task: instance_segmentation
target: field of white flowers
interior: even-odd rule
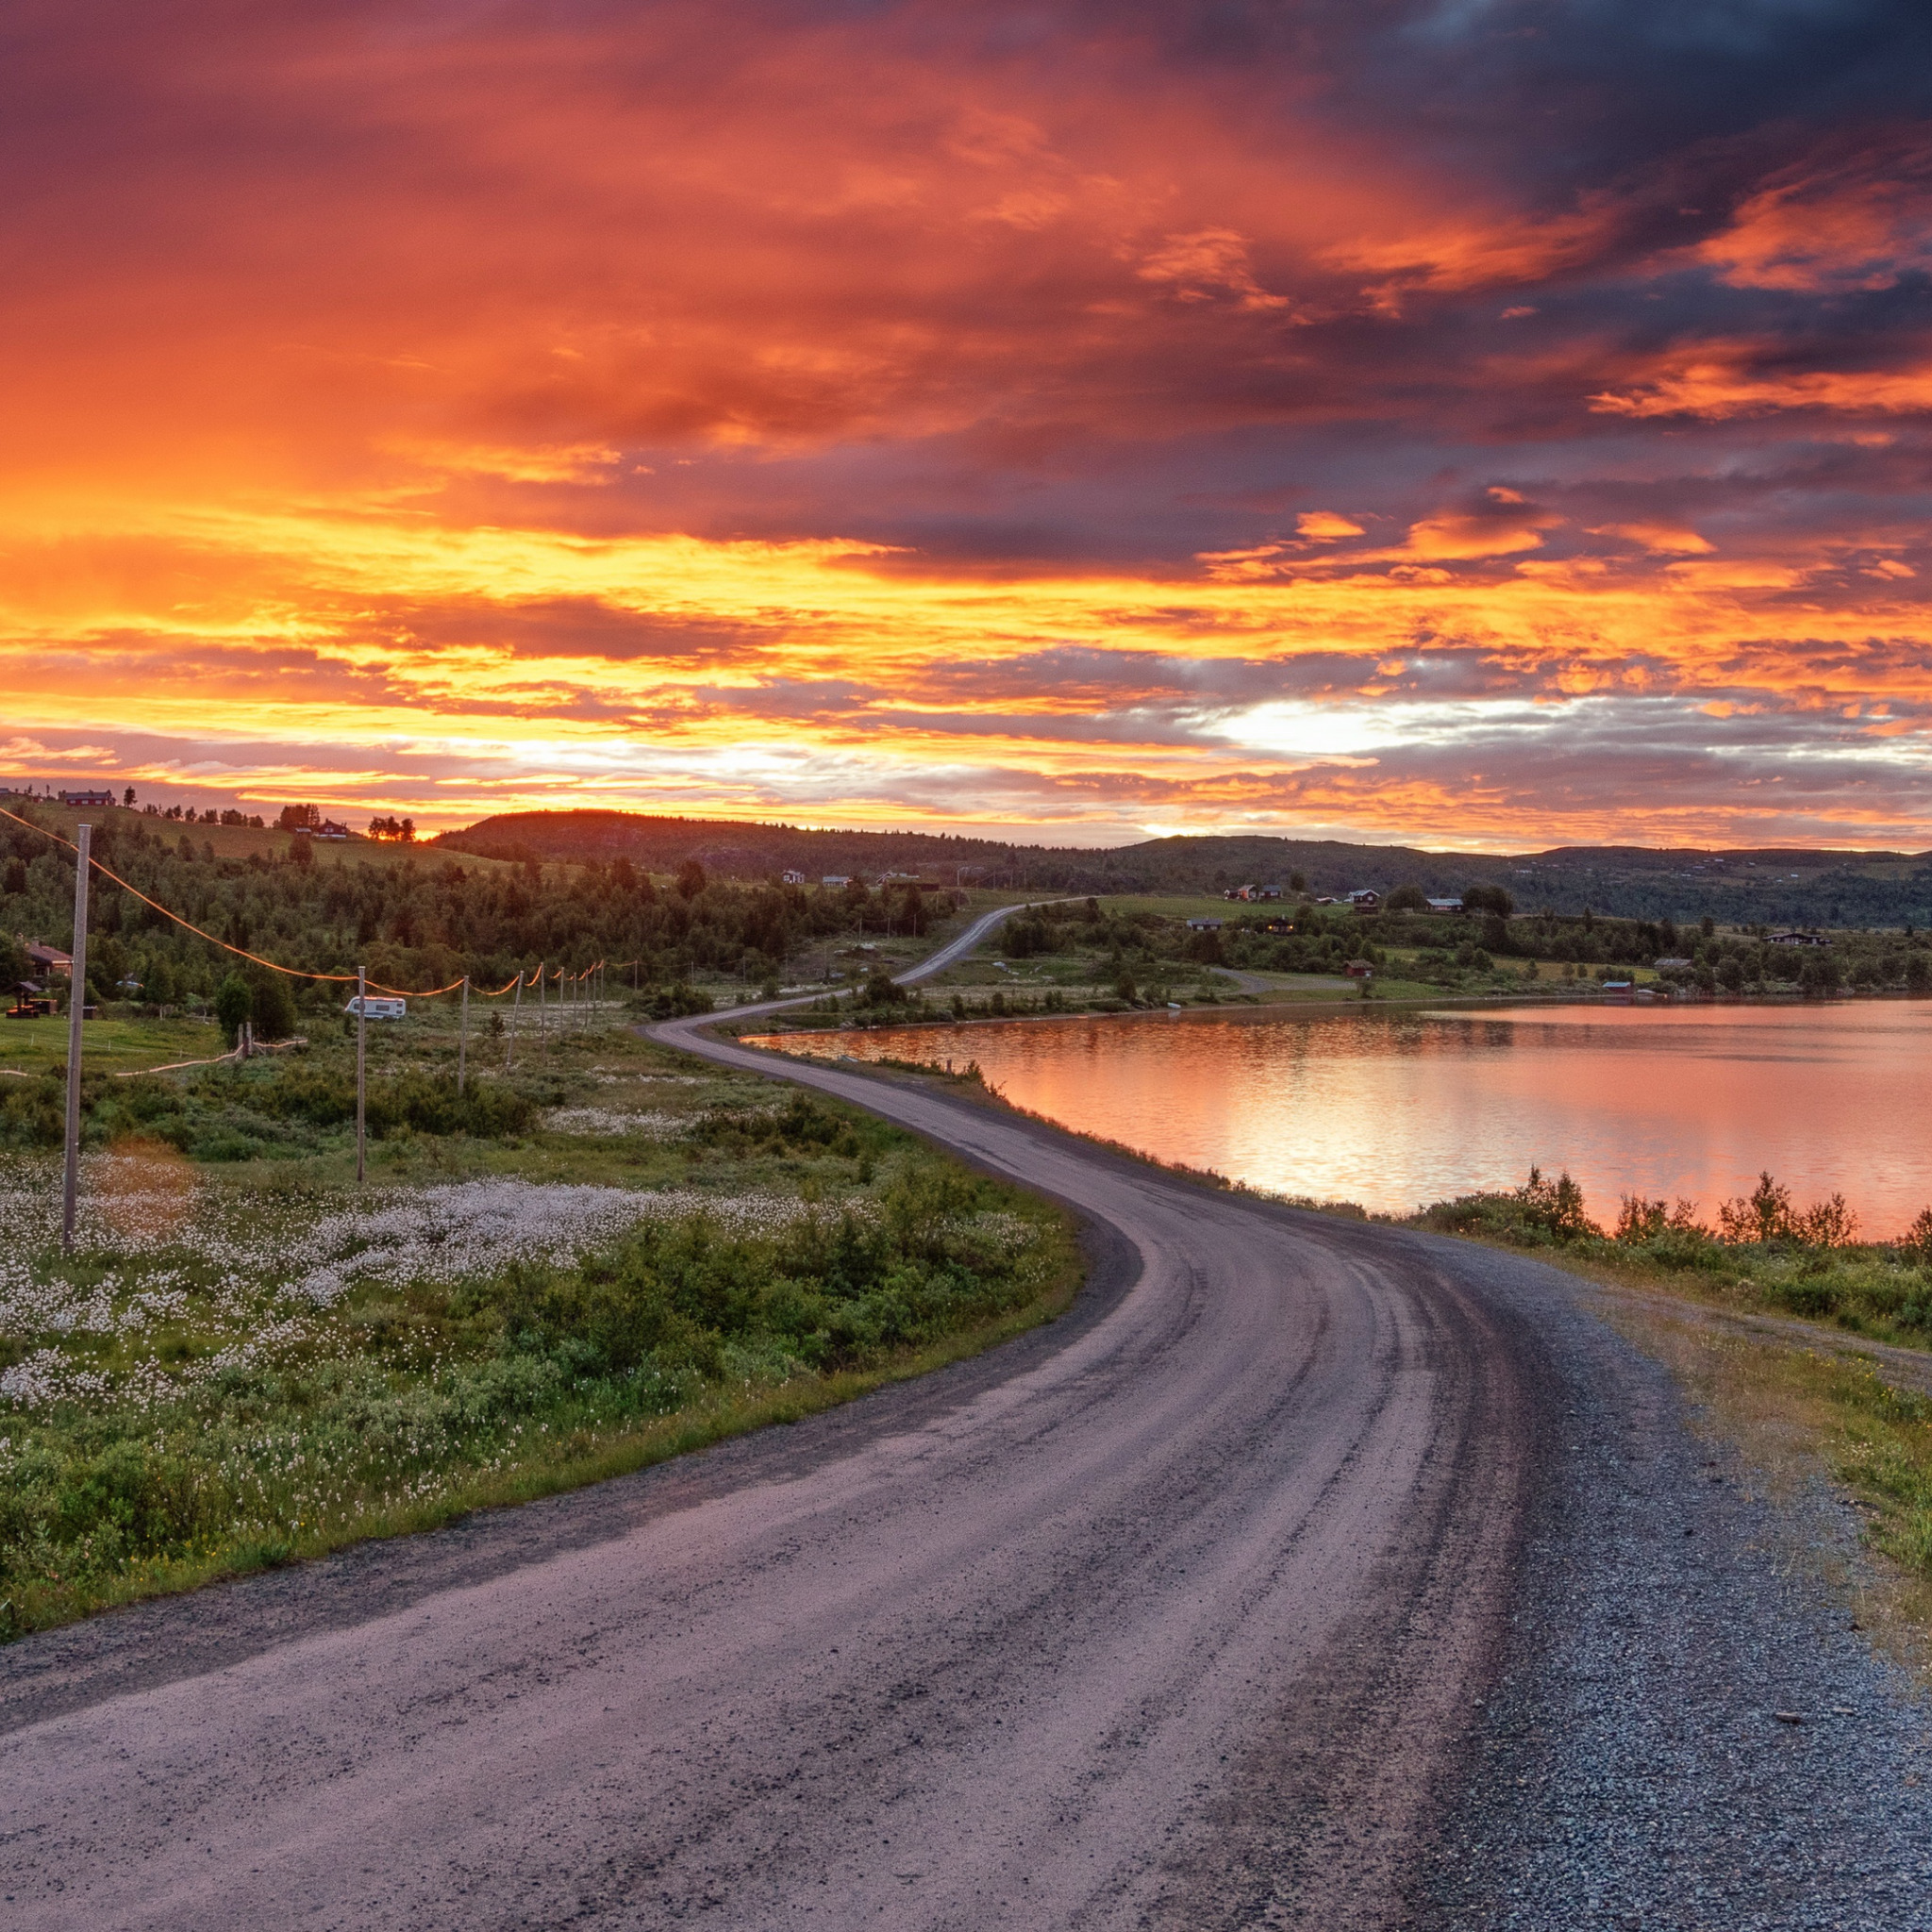
[[[455,1288],[521,1262],[558,1263],[608,1243],[644,1220],[702,1220],[725,1237],[767,1236],[830,1208],[768,1190],[727,1195],[682,1187],[645,1190],[497,1176],[440,1185],[311,1193],[280,1200],[196,1174],[186,1162],[145,1154],[87,1157],[73,1262],[53,1264],[60,1220],[60,1164],[50,1158],[0,1157],[0,1220],[15,1242],[0,1259],[0,1335],[50,1339],[0,1374],[0,1402],[28,1408],[74,1399],[155,1403],[234,1366],[325,1342],[331,1329],[322,1314],[359,1286]],[[191,1358],[163,1357],[162,1346],[190,1320],[221,1341]],[[119,1368],[102,1369],[74,1344],[114,1338]]]
[[[200,1163],[161,1143],[125,1142],[84,1157],[75,1251],[59,1253],[59,1163],[42,1155],[0,1158],[0,1641],[123,1597],[295,1556],[616,1470],[756,1419],[774,1399],[810,1407],[927,1351],[1041,1307],[1073,1280],[1072,1246],[1058,1216],[864,1117],[772,1095],[761,1084],[686,1073],[628,1036],[606,1035],[532,1073],[538,1130],[513,1144],[411,1135],[378,1149],[368,1185],[355,1186],[340,1155]]]

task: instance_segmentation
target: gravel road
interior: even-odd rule
[[[8,1927],[1932,1927],[1932,1763],[1923,1714],[1789,1551],[1791,1527],[1690,1431],[1665,1374],[1588,1313],[1588,1290],[1554,1271],[1442,1240],[1324,1219],[1208,1191],[969,1099],[818,1063],[790,1062],[786,1076],[858,1101],[1076,1207],[1088,1224],[1093,1279],[1073,1315],[1002,1350],[840,1411],[585,1492],[26,1641],[0,1655],[0,1851]],[[656,1030],[715,1058],[772,1066],[680,1021]]]

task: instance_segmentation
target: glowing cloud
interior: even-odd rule
[[[1879,8],[1853,34],[1791,10],[1743,46],[1681,7],[1544,10],[1536,35],[1496,35],[1489,9],[1305,9],[1291,21],[1208,5],[1014,12],[1002,5],[663,0],[409,13],[380,6],[214,8],[29,11],[0,75],[0,238],[24,274],[0,315],[0,647],[10,772],[372,806],[436,824],[514,805],[601,803],[880,824],[984,822],[1126,838],[1149,823],[1335,828],[1496,844],[1599,836],[1932,843],[1932,636],[1924,591],[1932,339],[1919,312],[1932,201],[1932,132],[1914,115],[1909,26]]]

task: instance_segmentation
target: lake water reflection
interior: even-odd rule
[[[1805,1202],[1840,1190],[1874,1237],[1895,1234],[1932,1200],[1932,1099],[1927,1087],[1932,1003],[1873,1002],[1780,1007],[1607,1008],[1590,1006],[1392,1012],[1261,1008],[774,1037],[789,1051],[964,1064],[973,1058],[1011,1101],[1073,1127],[1275,1191],[1400,1211],[1459,1192],[1517,1185],[1532,1163],[1576,1176],[1597,1219],[1612,1219],[1620,1192],[1692,1198],[1707,1215],[1768,1167]]]

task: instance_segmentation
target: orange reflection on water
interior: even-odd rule
[[[1620,1008],[1583,1007],[1388,1013],[1266,1009],[772,1037],[788,1052],[978,1065],[1009,1100],[1076,1129],[1285,1193],[1401,1212],[1457,1193],[1518,1185],[1532,1164],[1576,1176],[1597,1219],[1612,1219],[1620,1193],[1691,1198],[1707,1216],[1768,1168],[1804,1202],[1841,1191],[1874,1238],[1897,1233],[1932,1197],[1932,1005],[1878,1002],[1823,1006]]]

